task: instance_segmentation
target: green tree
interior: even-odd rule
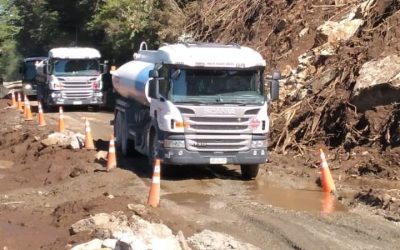
[[[14,2],[10,0],[0,0],[0,49],[1,53],[0,62],[0,74],[4,79],[9,80],[13,80],[18,78],[18,63],[19,56],[16,47],[15,37],[18,33],[20,29],[18,25],[20,19],[18,10],[14,4]]]

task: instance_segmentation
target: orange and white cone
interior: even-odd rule
[[[335,200],[335,196],[328,192],[324,192],[323,195],[321,203],[321,210],[322,214],[330,214],[334,211],[335,207],[334,208]]]
[[[25,121],[29,121],[33,120],[32,113],[31,111],[29,99],[28,100],[27,96],[25,96],[25,112],[24,116],[25,114],[24,118],[25,116]]]
[[[42,106],[40,101],[38,101],[38,126],[45,126],[46,124],[45,119],[44,121],[44,116]]]
[[[17,104],[14,92],[12,90],[11,95],[11,107],[13,107],[17,108],[18,106],[18,104]]]
[[[59,114],[58,125],[57,132],[62,133],[65,131],[65,126],[64,122],[63,109],[61,105],[59,108]]]
[[[17,94],[17,99],[18,101],[17,106],[17,110],[21,112],[21,113],[24,112],[23,107],[21,96],[19,92]]]
[[[86,149],[95,149],[93,138],[91,132],[91,130],[90,125],[88,120],[86,118],[85,125],[85,143],[84,145]]]
[[[116,159],[116,155],[115,142],[114,137],[115,136],[111,135],[109,146],[109,149],[107,157],[107,168],[106,166],[107,171],[109,171],[114,168],[116,168],[117,164]]]
[[[160,199],[160,191],[161,171],[161,164],[159,159],[156,159],[154,165],[154,169],[153,174],[152,181],[149,193],[148,200],[147,204],[151,206],[152,207],[157,207],[159,203]]]
[[[324,192],[335,193],[336,191],[335,185],[328,166],[325,155],[322,149],[320,149],[321,166],[320,170],[322,187]]]

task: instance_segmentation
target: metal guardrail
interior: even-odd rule
[[[11,82],[4,82],[2,83],[4,84],[0,85],[0,98],[4,98],[7,95],[12,92],[18,92],[22,91],[22,81],[15,81]]]

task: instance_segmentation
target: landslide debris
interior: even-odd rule
[[[270,150],[278,154],[302,155],[306,165],[312,165],[309,159],[315,159],[317,149],[321,147],[330,150],[333,157],[330,161],[337,165],[339,174],[345,174],[346,178],[370,178],[394,181],[399,180],[400,164],[398,157],[400,142],[400,72],[399,63],[400,45],[398,38],[400,34],[400,0],[332,0],[328,1],[314,0],[254,0],[233,2],[226,0],[203,0],[191,4],[188,13],[186,34],[194,40],[243,44],[258,50],[267,60],[267,73],[271,73],[274,69],[279,69],[282,73],[280,100],[272,104],[271,113],[271,137]],[[378,198],[386,193],[381,189],[363,185],[355,198],[360,202],[386,211],[398,218],[399,206],[395,200],[400,198],[397,191],[390,194],[391,200]],[[399,186],[394,185],[393,189],[398,190]]]

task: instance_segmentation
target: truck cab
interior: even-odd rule
[[[22,63],[21,62],[20,71],[22,83],[22,89],[24,94],[28,96],[36,96],[37,94],[37,82],[36,75],[37,77],[36,64],[37,64],[41,61],[47,58],[45,57],[29,57],[24,59]]]

